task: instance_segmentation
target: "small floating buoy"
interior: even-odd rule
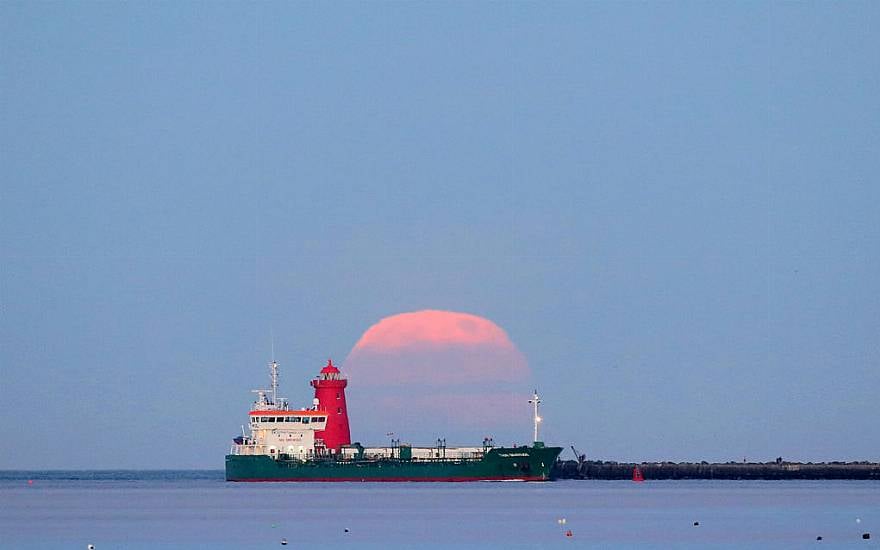
[[[561,518],[557,520],[558,524],[562,525],[566,524],[566,518]]]
[[[817,535],[816,540],[819,541],[823,540],[823,537],[822,536],[818,536]]]
[[[87,546],[87,550],[95,550],[95,546],[92,544],[88,544]]]
[[[699,522],[700,521],[696,521],[692,524],[695,526],[699,526],[700,525]]]
[[[344,528],[344,532],[347,533],[351,532],[350,531],[350,529],[348,528]]]
[[[856,520],[855,520],[857,524],[861,522],[861,519],[860,518],[856,518]]]
[[[281,545],[283,546],[288,544],[288,542],[286,538],[282,538],[280,542]]]
[[[277,524],[273,524],[275,523],[271,524],[271,528],[277,528]]]
[[[571,530],[567,530],[565,533],[565,536],[570,538],[573,537],[573,534]]]
[[[871,537],[870,533],[863,533],[862,535],[862,539],[867,540],[871,538]]]

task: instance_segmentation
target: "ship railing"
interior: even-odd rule
[[[442,453],[434,452],[429,453],[425,452],[418,452],[414,447],[411,462],[438,463],[467,461],[480,460],[487,454],[480,450]],[[399,458],[398,455],[389,449],[375,448],[366,449],[361,458],[357,458],[357,455],[353,453],[341,453],[332,455],[335,461],[342,462],[351,462],[360,460],[373,461],[379,461]]]
[[[444,460],[471,460],[480,459],[486,454],[486,450],[481,447],[412,447],[412,456],[413,460],[429,460],[433,461]]]
[[[233,444],[231,448],[230,454],[237,455],[260,455],[269,454],[267,445],[249,444]]]
[[[480,453],[469,455],[458,455],[454,456],[419,458],[413,457],[412,461],[415,462],[440,463],[453,462],[458,463],[464,461],[477,461],[482,459],[484,455]]]

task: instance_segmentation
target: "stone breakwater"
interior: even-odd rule
[[[845,462],[807,463],[777,461],[765,463],[710,463],[706,462],[694,463],[656,462],[632,463],[608,461],[591,461],[559,460],[551,472],[554,477],[562,479],[602,479],[606,480],[631,479],[634,469],[637,465],[646,480],[712,479],[735,480],[835,479],[870,480],[880,480],[880,463],[864,462]]]

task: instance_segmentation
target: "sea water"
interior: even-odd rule
[[[23,549],[52,548],[138,549],[229,548],[484,548],[880,548],[880,481],[588,481],[567,480],[545,483],[501,482],[444,483],[226,483],[222,471],[108,472],[0,472],[0,548]]]

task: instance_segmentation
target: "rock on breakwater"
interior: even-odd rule
[[[646,480],[673,479],[738,479],[747,480],[826,479],[880,480],[880,463],[864,462],[837,462],[807,463],[778,461],[762,463],[746,463],[734,462],[720,463],[698,462],[650,462],[636,463],[609,461],[582,461],[569,460],[557,462],[552,472],[553,476],[562,479],[632,479],[633,470],[637,465]]]

